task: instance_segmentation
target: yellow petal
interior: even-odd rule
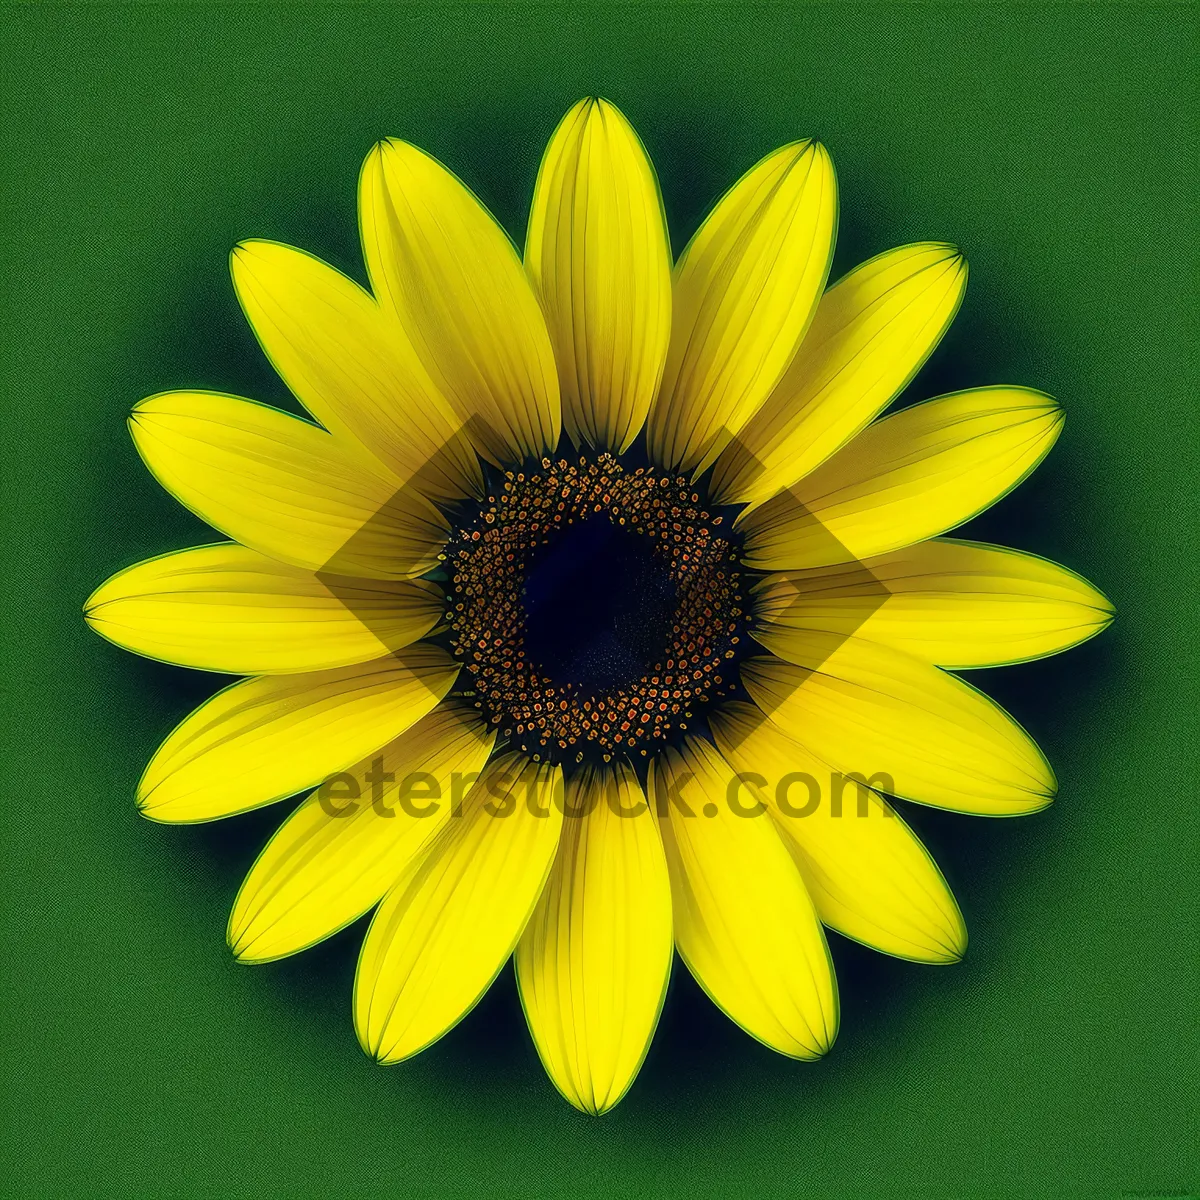
[[[945,963],[960,960],[966,948],[966,931],[960,911],[942,875],[922,844],[886,801],[860,781],[839,775],[799,741],[787,735],[752,705],[736,702],[724,706],[710,718],[714,736],[722,755],[745,779],[746,804],[755,799],[768,806],[789,844],[822,922],[843,934],[890,955],[922,962]]]
[[[857,772],[869,781],[882,774],[881,791],[932,806],[983,815],[1017,815],[1040,810],[1052,800],[1055,784],[1050,767],[1028,735],[999,706],[963,681],[923,661],[886,646],[854,638],[777,627],[757,630],[754,637],[780,658],[754,658],[743,664],[741,677],[752,699],[785,731],[803,740],[813,753],[842,773]]]
[[[167,822],[196,822],[232,815],[290,796],[347,769],[394,738],[435,707],[452,685],[459,669],[448,656],[430,645],[417,645],[386,659],[335,670],[247,679],[224,689],[198,708],[171,733],[149,763],[138,787],[138,806],[147,817]]]
[[[300,250],[269,241],[253,240],[238,244],[231,257],[231,271],[240,302],[268,358],[299,400],[328,430],[367,449],[403,481],[418,477],[423,495],[454,499],[483,492],[478,461],[461,430],[462,424],[434,384],[393,312],[383,310],[367,292],[324,262]]]
[[[959,525],[995,503],[1030,473],[1054,443],[1063,424],[1063,412],[1049,396],[1025,388],[993,387],[954,393],[905,409],[874,424],[796,486],[749,513],[743,521],[747,564],[760,570],[787,570],[863,559],[922,541]]]
[[[102,584],[85,603],[85,617],[92,628],[116,644],[147,657],[205,670],[246,674],[270,674],[316,670],[370,661],[413,643],[434,627],[444,611],[440,590],[424,580],[411,582],[321,578],[312,572],[283,563],[233,542],[170,553],[123,570]]]
[[[671,339],[660,393],[648,421],[648,449],[653,460],[666,467],[690,470],[706,467],[745,424],[780,380],[808,327],[828,275],[837,216],[836,184],[830,156],[820,144],[809,141],[785,146],[758,162],[718,203],[692,239],[674,270]]]
[[[282,561],[331,574],[393,579],[420,575],[434,565],[448,530],[444,519],[433,506],[381,467],[375,472],[361,456],[344,448],[329,433],[277,410],[235,397],[199,392],[173,392],[149,398],[135,408],[129,422],[138,451],[161,484],[199,517],[234,539]]]
[[[409,863],[376,912],[363,947],[355,983],[355,1025],[362,1048],[383,1063],[397,1062],[416,1053],[444,1034],[475,1005],[514,949],[550,872],[562,822],[561,770],[510,755],[493,761],[464,800],[461,811],[443,826],[426,853]]]
[[[373,907],[449,818],[453,807],[484,767],[495,738],[466,706],[448,701],[342,776],[333,777],[299,806],[264,848],[239,891],[229,922],[228,941],[238,960],[263,962],[289,955],[323,940]]]
[[[670,875],[676,941],[682,958],[712,1000],[747,1032],[774,1049],[797,1058],[816,1058],[828,1051],[837,1032],[838,1016],[836,985],[822,929],[798,869],[767,812],[760,810],[757,816],[742,815],[729,804],[736,773],[706,740],[690,738],[679,751],[668,749],[650,765],[649,796],[659,824]]]
[[[566,428],[573,441],[617,452],[625,450],[641,429],[661,379],[670,334],[671,292],[669,245],[656,176],[637,135],[619,110],[605,100],[583,100],[572,108],[553,135],[542,162],[533,199],[526,246],[526,266],[543,307],[555,353]]]
[[[399,315],[426,369],[466,426],[478,448],[496,464],[541,456],[552,451],[558,441],[561,419],[556,366],[544,320],[513,244],[476,197],[441,164],[407,142],[391,140],[379,144],[366,159],[360,182],[360,222],[366,262],[376,297]]]
[[[716,503],[757,505],[803,478],[855,436],[906,387],[942,337],[957,311],[966,287],[967,263],[954,247],[937,243],[921,243],[892,250],[858,266],[823,295],[808,333],[779,384],[716,463],[710,490]]]
[[[849,634],[890,645],[944,667],[969,668],[1027,661],[1063,651],[1095,635],[1108,625],[1114,613],[1108,600],[1080,576],[1040,557],[1007,548],[953,539],[935,539],[854,564],[828,566],[770,576],[756,589],[756,611],[759,619],[788,627]]]
[[[661,841],[641,788],[628,766],[581,771],[567,781],[563,830],[554,867],[514,958],[525,1015],[543,1064],[564,1097],[583,1111],[599,1115],[617,1105],[637,1074],[657,1024],[673,954],[670,886]]]

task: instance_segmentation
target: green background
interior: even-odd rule
[[[8,752],[2,847],[3,1182],[10,1193],[355,1194],[437,1192],[1181,1194],[1196,1189],[1196,665],[1196,123],[1194,6],[493,6],[484,8],[76,5],[3,7],[0,187],[7,627],[2,720]],[[1035,477],[970,529],[1056,558],[1089,576],[1116,601],[1119,621],[1100,639],[1060,659],[975,676],[1037,735],[1060,774],[1061,796],[1046,814],[1009,823],[908,810],[960,897],[973,938],[966,962],[945,970],[898,963],[833,938],[845,1006],[839,1043],[821,1064],[790,1063],[742,1036],[679,970],[641,1080],[613,1115],[596,1122],[569,1109],[542,1076],[507,972],[462,1027],[412,1063],[381,1070],[356,1047],[347,1003],[361,923],[318,950],[266,968],[235,966],[222,939],[238,880],[279,818],[278,809],[210,827],[162,828],[135,816],[133,786],[155,744],[216,680],[128,656],[84,631],[78,608],[91,587],[117,568],[207,535],[150,480],[127,439],[123,417],[138,398],[168,387],[215,387],[288,404],[236,309],[225,261],[235,239],[257,234],[305,246],[361,278],[353,200],[358,166],[374,139],[401,134],[450,163],[520,236],[541,148],[566,107],[593,91],[617,101],[638,127],[657,165],[678,252],[715,195],[767,150],[798,135],[820,135],[839,169],[843,213],[835,272],[906,239],[946,238],[965,248],[973,273],[961,316],[909,396],[992,382],[1028,383],[1058,395],[1069,414],[1064,437]]]

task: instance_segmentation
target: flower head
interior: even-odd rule
[[[888,797],[972,813],[1013,816],[1046,806],[1056,786],[1046,760],[1010,716],[950,671],[1021,661],[1065,650],[1104,628],[1112,608],[1080,577],[1030,554],[941,536],[998,500],[1040,462],[1063,425],[1056,402],[1029,388],[993,385],[939,397],[880,418],[939,342],[963,298],[967,266],[953,246],[926,242],[879,254],[827,289],[838,208],[833,164],[821,144],[803,140],[770,153],[724,194],[673,266],[655,171],[633,129],[613,104],[589,99],[571,109],[551,139],[537,180],[523,259],[479,201],[442,165],[409,143],[384,141],[366,158],[359,211],[370,292],[300,250],[260,240],[241,243],[232,256],[233,285],[265,352],[313,422],[225,394],[175,391],[141,402],[130,420],[136,447],[164,487],[231,540],[166,555],[118,573],[87,601],[86,619],[113,642],[156,659],[243,676],[184,720],[153,757],[137,790],[140,810],[157,821],[212,821],[311,790],[263,851],[234,902],[228,940],[239,960],[259,963],[301,951],[374,909],[355,982],[354,1022],[364,1049],[388,1063],[428,1047],[470,1010],[511,955],[533,1039],[551,1078],[571,1103],[591,1113],[611,1109],[634,1080],[659,1016],[675,948],[713,1001],[755,1038],[796,1059],[825,1054],[838,1031],[837,991],[823,926],[915,962],[953,963],[966,949],[964,922],[941,874]]]

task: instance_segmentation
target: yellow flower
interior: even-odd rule
[[[883,795],[968,813],[1009,816],[1040,810],[1055,792],[1051,768],[1016,722],[949,670],[1025,661],[1075,646],[1111,620],[1110,604],[1079,576],[1027,553],[941,537],[1019,484],[1048,451],[1063,423],[1054,400],[1030,389],[998,385],[941,396],[877,420],[936,346],[963,298],[967,266],[953,246],[923,242],[878,255],[826,289],[837,218],[837,186],[827,150],[809,140],[770,153],[721,198],[673,268],[656,175],[634,130],[609,102],[580,102],[554,132],[536,182],[524,258],[461,181],[413,145],[388,140],[370,152],[361,176],[359,219],[371,293],[304,252],[262,240],[239,244],[232,257],[233,285],[267,356],[316,424],[233,396],[191,391],[152,396],[133,410],[131,433],[150,470],[178,500],[232,540],[166,555],[116,574],[85,605],[90,625],[123,648],[176,664],[244,676],[189,715],[154,755],[137,790],[141,812],[167,823],[225,818],[314,788],[261,853],[234,903],[228,941],[240,961],[265,962],[308,948],[374,908],[355,980],[354,1022],[364,1049],[391,1063],[424,1049],[463,1018],[512,955],[530,1030],[548,1074],[570,1103],[592,1113],[615,1106],[639,1070],[661,1009],[675,948],[712,1000],[753,1037],[796,1059],[824,1055],[837,1033],[839,1001],[822,926],[914,962],[953,963],[966,949],[964,922],[939,870]]]

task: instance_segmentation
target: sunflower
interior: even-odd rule
[[[925,242],[882,253],[826,288],[837,222],[837,187],[828,151],[810,139],[771,152],[721,197],[674,266],[656,176],[636,133],[613,104],[587,99],[568,112],[551,139],[537,177],[523,259],[478,199],[439,162],[402,140],[377,144],[362,167],[358,208],[370,292],[306,252],[264,240],[240,243],[230,259],[235,290],[263,350],[313,422],[232,395],[175,390],[138,403],[129,422],[138,451],[163,487],[230,540],[168,554],[117,573],[86,602],[87,622],[119,646],[169,663],[242,677],[185,718],[153,756],[137,789],[140,812],[164,823],[218,820],[311,790],[262,851],[235,899],[227,939],[240,962],[267,962],[305,949],[373,910],[353,988],[354,1025],[364,1050],[389,1064],[438,1040],[472,1008],[511,956],[532,1038],[552,1081],[572,1104],[594,1114],[613,1108],[635,1078],[659,1018],[675,949],[707,995],[753,1038],[799,1060],[824,1055],[838,1031],[838,994],[823,927],[913,962],[952,963],[965,953],[964,920],[940,872],[885,796],[966,813],[1009,816],[1041,810],[1056,790],[1049,764],[1013,718],[951,671],[1030,660],[1075,646],[1111,620],[1110,604],[1079,576],[1028,553],[940,536],[996,502],[1036,466],[1061,430],[1063,414],[1051,397],[1019,386],[986,387],[940,396],[879,419],[936,346],[963,298],[967,266],[953,246]]]

